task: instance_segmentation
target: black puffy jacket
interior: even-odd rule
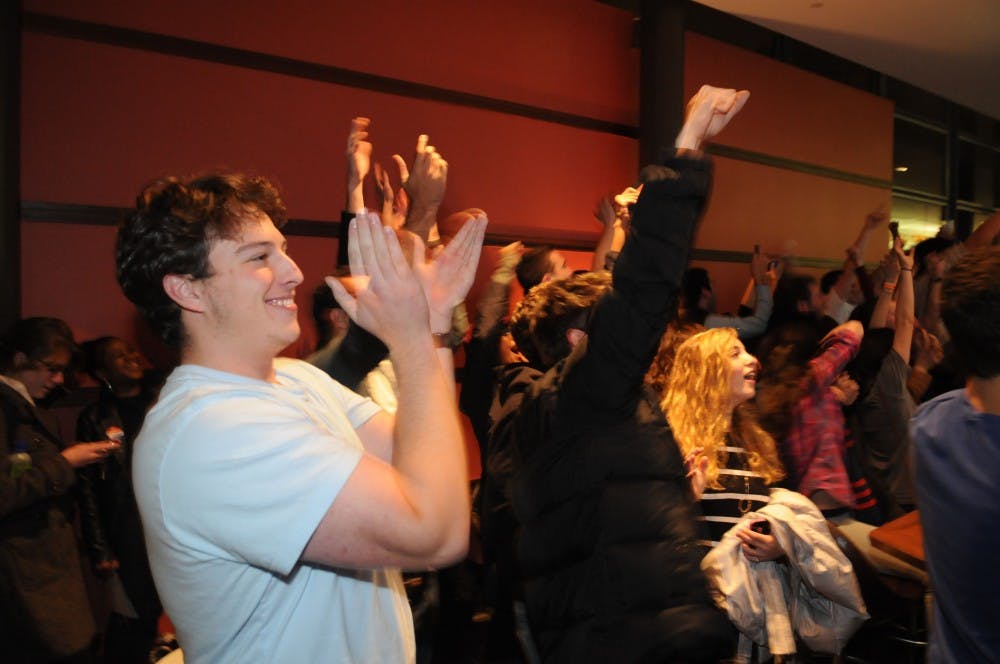
[[[511,436],[516,464],[510,494],[520,530],[517,554],[533,634],[546,662],[714,662],[732,652],[733,628],[712,601],[699,565],[701,552],[696,545],[695,507],[682,459],[654,397],[642,382],[676,302],[678,288],[711,179],[711,166],[704,160],[678,159],[668,164],[674,172],[664,179],[647,184],[634,208],[630,235],[615,266],[612,289],[596,303],[585,340],[567,357],[516,395],[498,426],[500,435]],[[507,380],[518,382],[516,371]]]

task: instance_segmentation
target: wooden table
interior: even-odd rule
[[[924,551],[922,526],[920,520],[919,511],[914,511],[885,524],[871,531],[870,540],[873,546],[901,560],[922,570],[926,571],[927,565]]]

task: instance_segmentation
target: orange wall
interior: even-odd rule
[[[141,186],[155,176],[224,166],[268,174],[280,183],[291,217],[337,220],[344,195],[343,141],[352,115],[372,116],[376,159],[388,164],[392,152],[410,153],[417,132],[428,132],[451,166],[444,213],[476,205],[490,211],[491,233],[535,237],[596,236],[599,228],[590,215],[596,198],[633,181],[637,148],[632,139],[537,120],[132,49],[27,32],[23,37],[22,194],[23,200],[127,207]],[[637,122],[637,53],[631,46],[632,15],[591,0],[491,3],[373,1],[367,3],[245,2],[237,12],[214,11],[202,2],[143,3],[25,0],[25,10],[172,35],[387,76],[620,123]],[[690,92],[702,81],[751,88],[751,103],[724,136],[725,145],[888,180],[891,166],[892,103],[697,35],[687,34],[686,79]],[[715,192],[697,240],[698,248],[749,252],[755,242],[777,253],[794,241],[800,255],[838,260],[867,212],[890,198],[888,190],[726,158],[718,158]],[[136,338],[134,315],[114,284],[111,262],[112,228],[32,222],[22,224],[24,314],[64,316],[82,337],[110,333]],[[297,299],[306,313],[308,291],[330,267],[336,241],[294,236],[289,243],[308,280]],[[744,285],[746,265],[705,262],[714,275],[721,308],[732,309]],[[570,252],[573,267],[587,267],[589,255]],[[480,277],[489,273],[494,251],[486,251]]]
[[[893,102],[691,32],[686,35],[685,86],[690,97],[702,82],[738,86],[752,91],[748,105],[719,138],[726,146],[886,181],[891,180]],[[890,190],[741,160],[718,157],[714,192],[695,243],[698,248],[748,252],[758,243],[764,252],[843,261],[845,249],[854,241],[866,215],[880,205],[891,210]],[[735,310],[749,277],[748,265],[700,261],[712,273],[719,310]],[[888,230],[883,228],[874,234],[864,259],[876,263],[888,248]]]

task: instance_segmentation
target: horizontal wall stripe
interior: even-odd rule
[[[868,186],[881,189],[892,189],[892,180],[882,179],[800,161],[728,146],[720,144],[710,144],[706,150],[709,154],[772,167]]]
[[[636,139],[639,131],[638,127],[505,100],[327,65],[178,37],[32,12],[24,12],[24,31],[132,49],[146,51],[262,71],[310,80],[507,114],[566,126]],[[833,179],[885,189],[891,188],[891,181],[831,168],[819,165],[713,143],[708,149],[709,153],[728,158]]]
[[[638,129],[633,126],[494,98],[490,97],[327,65],[178,37],[30,12],[24,14],[25,31],[199,60],[378,92],[486,110],[632,138],[638,137]]]
[[[129,208],[106,206],[30,201],[23,201],[21,205],[21,219],[25,222],[44,222],[76,225],[117,226],[129,212]],[[593,251],[598,239],[596,234],[574,233],[567,231],[548,235],[502,233],[487,233],[485,241],[487,245],[502,246],[518,240],[530,245],[549,244],[560,250],[583,251]],[[340,220],[316,220],[291,218],[282,231],[289,236],[327,238],[338,239]],[[732,263],[750,263],[751,252],[695,248],[690,258],[701,261]],[[842,266],[843,260],[810,257],[794,257],[795,266],[823,269],[834,269]]]
[[[948,201],[946,197],[939,195],[906,188],[898,186],[893,188],[893,196],[909,200],[942,206],[947,205]]]

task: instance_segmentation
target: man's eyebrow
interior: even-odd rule
[[[266,249],[272,249],[277,245],[272,241],[260,241],[258,242],[253,242],[239,246],[235,251],[237,253],[246,253]],[[283,249],[287,247],[287,242],[283,241],[281,247]]]

